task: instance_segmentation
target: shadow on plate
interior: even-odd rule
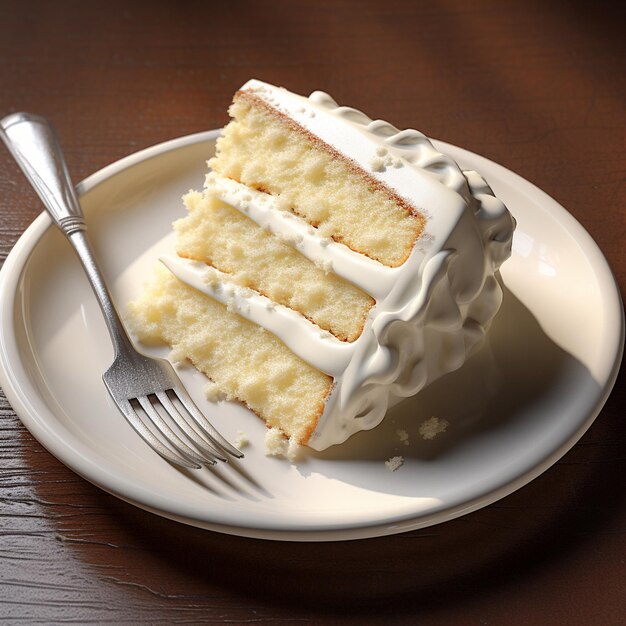
[[[567,385],[578,391],[583,384],[591,394],[601,391],[585,366],[551,340],[525,305],[505,286],[502,306],[483,347],[458,370],[435,381],[416,396],[405,400],[391,409],[378,427],[358,433],[345,443],[321,452],[307,451],[298,467],[302,473],[307,473],[307,458],[332,461],[385,460],[394,455],[434,462],[476,438],[520,420],[531,420],[545,417],[532,410],[554,396],[562,395]],[[432,439],[424,440],[419,431],[421,424],[433,416],[447,420],[447,429]],[[404,445],[399,438],[397,430],[407,431],[409,445]],[[316,472],[324,464],[315,464]]]

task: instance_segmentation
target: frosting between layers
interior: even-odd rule
[[[393,269],[321,236],[305,220],[278,208],[273,197],[210,172],[205,188],[298,250],[312,261],[358,286],[376,300],[360,337],[352,343],[341,342],[294,311],[276,304],[253,291],[229,284],[225,275],[200,263],[173,257],[161,259],[178,278],[227,305],[232,310],[276,335],[300,358],[333,377],[336,384],[308,444],[318,450],[343,441],[357,431],[372,428],[381,421],[388,407],[403,397],[412,395],[440,376],[461,366],[469,354],[480,344],[501,302],[502,292],[494,274],[509,255],[514,223],[504,205],[496,199],[484,180],[474,172],[462,172],[454,161],[436,151],[422,134],[412,130],[401,131],[381,120],[374,121],[355,109],[340,107],[326,94],[316,91],[308,99],[258,81],[249,81],[241,90],[250,90],[341,153],[407,200],[427,218],[425,228],[406,263]]]
[[[339,377],[347,366],[353,353],[352,344],[339,340],[329,332],[322,329],[297,312],[285,306],[278,304],[251,289],[237,285],[228,281],[228,275],[201,262],[181,258],[174,255],[164,255],[159,259],[178,279],[225,305],[229,310],[264,328],[281,339],[291,351],[317,369],[333,377]]]

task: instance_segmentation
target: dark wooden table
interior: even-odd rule
[[[624,13],[605,3],[499,1],[393,2],[200,2],[42,2],[4,0],[0,19],[0,114],[26,109],[50,117],[58,128],[75,181],[129,153],[167,139],[223,125],[232,92],[252,76],[304,93],[323,88],[343,103],[487,156],[529,179],[563,204],[596,239],[614,270],[623,294],[626,287],[625,152]],[[604,409],[579,444],[537,480],[492,506],[446,524],[397,536],[355,542],[311,544],[267,542],[198,531],[148,514],[105,494],[68,470],[30,436],[0,393],[0,620],[16,623],[227,623],[586,624],[623,624],[626,619],[626,429],[623,373]],[[0,156],[0,264],[40,208],[5,151]]]

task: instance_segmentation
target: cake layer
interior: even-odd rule
[[[332,378],[320,372],[299,358],[271,333],[230,311],[223,305],[180,281],[164,268],[158,268],[151,282],[147,284],[141,297],[130,304],[127,318],[135,335],[145,344],[169,344],[172,348],[172,358],[179,360],[187,359],[210,379],[230,398],[243,402],[269,425],[277,427],[300,443],[306,444],[323,410],[333,384]]]
[[[185,196],[184,201],[189,214],[173,224],[177,235],[177,253],[182,257],[206,263],[227,274],[227,279],[232,283],[255,290],[275,302],[297,311],[321,328],[346,341],[354,341],[362,331],[367,314],[375,302],[371,297],[353,285],[325,269],[321,269],[285,242],[260,227],[251,219],[221,200],[210,188],[205,193],[191,192]]]
[[[423,230],[425,220],[418,210],[340,153],[308,132],[289,117],[281,113],[251,91],[243,90],[238,93],[230,110],[233,120],[224,130],[223,136],[218,140],[216,157],[209,161],[209,166],[218,173],[278,197],[282,209],[291,211],[303,217],[322,234],[388,266],[397,267],[405,261]]]

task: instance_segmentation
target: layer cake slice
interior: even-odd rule
[[[481,343],[503,298],[496,271],[509,254],[515,221],[478,174],[463,171],[416,130],[401,130],[349,107],[340,107],[324,92],[314,92],[309,99],[253,79],[236,93],[230,112],[233,119],[222,132],[203,192],[191,191],[184,200],[189,214],[175,223],[177,254],[162,259],[164,266],[128,310],[131,326],[142,342],[170,344],[177,358],[187,358],[230,398],[242,402],[273,427],[299,443],[322,450],[380,422],[390,404],[413,394],[438,377],[459,367]]]

